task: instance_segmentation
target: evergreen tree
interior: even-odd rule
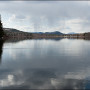
[[[4,33],[1,21],[1,14],[0,16],[0,38],[3,37]]]

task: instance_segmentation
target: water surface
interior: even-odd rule
[[[73,39],[59,39],[55,40],[51,39],[32,39],[28,40],[18,41],[13,42],[8,41],[4,42],[4,43],[0,41],[0,64],[0,89],[42,89],[89,89],[90,87],[90,42],[89,40]]]

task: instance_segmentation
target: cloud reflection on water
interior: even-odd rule
[[[0,67],[0,87],[3,88],[15,88],[36,89],[34,88],[39,89],[83,89],[87,83],[87,78],[89,78],[90,76],[89,70],[90,68],[90,59],[89,61],[90,54],[89,56],[90,50],[90,46],[89,48],[90,43],[89,41],[81,40],[61,39],[61,40],[57,42],[52,40],[28,40],[21,42],[15,43],[5,43],[4,45],[2,59],[2,63]],[[14,53],[11,53],[12,52]]]

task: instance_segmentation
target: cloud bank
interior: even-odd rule
[[[22,30],[20,31],[36,32],[40,31],[44,32],[49,31],[49,32],[54,31],[58,31],[66,33],[71,32],[89,32],[90,28],[90,11],[89,13],[90,5],[90,1],[0,1],[0,12],[2,15],[2,19],[4,27],[16,28],[17,29]]]

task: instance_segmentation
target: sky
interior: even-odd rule
[[[27,32],[48,32],[59,31],[63,33],[75,32],[77,33],[90,32],[90,1],[0,1],[0,13],[2,17],[2,19],[3,27],[8,28],[12,28]]]

